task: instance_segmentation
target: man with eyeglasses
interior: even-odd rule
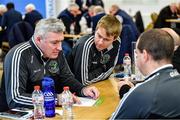
[[[72,51],[67,58],[70,67],[72,72],[74,73],[76,79],[80,80],[80,82],[84,85],[88,85],[98,81],[107,79],[112,72],[117,62],[119,53],[120,45],[120,41],[119,36],[123,27],[117,18],[111,15],[104,15],[100,20],[97,25],[96,30],[94,35],[89,35],[81,37],[77,42],[74,47]]]

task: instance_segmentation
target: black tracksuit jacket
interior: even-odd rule
[[[2,111],[13,108],[18,107],[32,107],[32,98],[33,86],[38,85],[42,86],[41,85],[41,81],[43,77],[48,76],[54,79],[55,85],[55,89],[56,93],[61,93],[63,89],[63,86],[69,86],[71,91],[76,93],[81,96],[82,95],[81,91],[83,87],[83,85],[75,79],[68,66],[65,58],[62,51],[59,54],[58,58],[56,59],[45,59],[42,57],[42,53],[40,50],[33,41],[34,40],[30,40],[30,41],[20,44],[11,49],[8,53],[5,58],[3,74],[2,83],[0,91],[0,111]]]

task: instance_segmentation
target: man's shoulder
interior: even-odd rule
[[[85,35],[81,37],[77,40],[77,44],[85,44],[86,41],[90,41],[94,39],[94,36],[90,34],[86,35]]]
[[[160,78],[161,81],[172,79],[180,79],[180,75],[176,69],[171,68],[167,69],[162,70],[162,73],[161,71],[158,79]]]
[[[166,86],[166,84],[170,84],[169,85],[172,83],[173,85],[173,82],[177,83],[180,79],[180,74],[177,72],[178,71],[172,68],[168,68],[166,69],[161,70],[152,76],[147,80],[144,81],[144,82],[137,84],[135,91],[141,93],[143,90],[144,92],[142,93],[148,94],[152,93],[152,94],[156,93],[154,92],[157,91],[157,88],[158,90],[160,86],[162,88]],[[179,80],[176,82],[172,80],[174,80]],[[147,93],[148,92],[150,93]]]
[[[7,55],[9,54],[13,54],[22,53],[25,51],[28,51],[29,50],[31,46],[29,42],[28,40],[28,42],[24,42],[17,45],[10,49],[10,50]]]
[[[65,17],[70,18],[70,12],[66,9],[62,11],[58,16],[58,18],[60,18]]]

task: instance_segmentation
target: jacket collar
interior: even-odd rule
[[[168,64],[163,66],[159,68],[158,68],[151,73],[151,74],[145,77],[145,80],[147,80],[152,77],[167,69],[173,69],[173,65],[172,64]]]
[[[36,55],[41,57],[42,58],[43,58],[43,54],[39,47],[37,45],[34,40],[34,36],[33,35],[30,41],[30,43]]]

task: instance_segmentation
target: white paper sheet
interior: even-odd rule
[[[80,99],[81,103],[82,104],[75,104],[72,106],[84,106],[88,107],[89,106],[93,106],[96,102],[98,99],[95,100],[91,98],[87,97],[77,97]]]

